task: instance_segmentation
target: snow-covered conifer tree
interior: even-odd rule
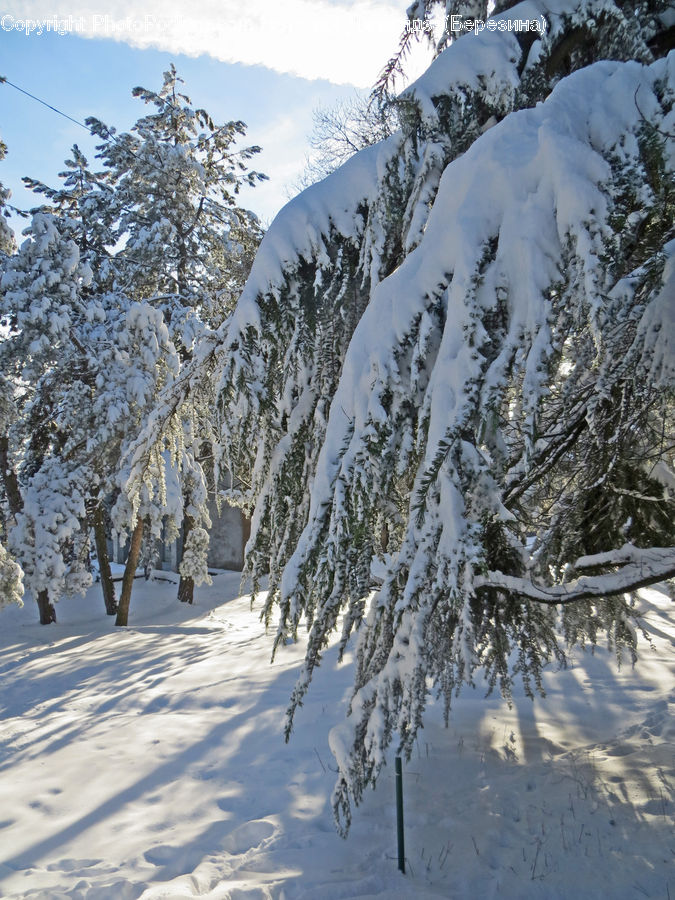
[[[87,282],[89,271],[79,269],[77,249],[72,242],[62,239],[52,218],[44,214],[34,217],[31,238],[25,241],[18,252],[5,260],[0,285],[0,310],[5,330],[0,346],[0,360],[6,396],[11,399],[14,409],[7,418],[6,439],[3,448],[3,480],[12,518],[16,523],[8,538],[22,564],[25,560],[17,536],[23,514],[23,500],[14,466],[10,462],[10,452],[22,455],[21,468],[27,467],[27,478],[31,477],[49,454],[54,433],[51,413],[57,400],[53,373],[63,351],[70,346],[70,332],[79,313],[77,293],[81,282]],[[44,584],[32,585],[29,578],[29,586],[34,587],[41,620],[45,624],[54,620],[53,604]],[[32,430],[33,416],[38,406],[43,406],[40,427]],[[23,434],[10,445],[9,436],[19,431]]]
[[[60,231],[77,245],[81,263],[87,265],[91,271],[91,279],[88,285],[90,292],[109,290],[113,287],[113,269],[114,245],[117,239],[114,227],[115,218],[113,198],[114,194],[111,177],[108,171],[93,172],[77,143],[71,148],[71,156],[65,159],[65,170],[58,174],[62,183],[55,189],[29,176],[22,179],[26,187],[47,200],[43,205],[32,210],[33,213],[42,212],[58,216],[60,223]]]
[[[0,345],[0,361],[6,381],[22,385],[21,409],[13,426],[14,452],[20,460],[10,542],[38,604],[43,624],[55,619],[53,603],[64,593],[82,590],[88,582],[88,537],[92,510],[102,498],[120,490],[121,466],[126,448],[137,433],[162,385],[178,372],[179,362],[160,312],[145,303],[129,301],[123,294],[90,290],[95,283],[91,266],[81,259],[79,247],[69,234],[81,232],[68,216],[36,212],[28,236],[16,254],[6,259],[1,281],[0,313],[8,331]],[[147,478],[145,497],[135,499],[135,510],[162,491]]]
[[[97,119],[86,120],[94,133],[103,139],[98,155],[109,173],[114,187],[115,235],[122,248],[115,257],[117,287],[132,295],[152,301],[163,312],[177,343],[189,352],[204,325],[219,325],[233,304],[263,232],[255,216],[235,203],[242,185],[255,185],[267,177],[248,168],[247,162],[261,150],[257,145],[236,150],[233,145],[247,131],[244,123],[236,120],[217,127],[205,109],[194,109],[188,96],[180,92],[181,80],[172,64],[164,76],[162,88],[156,92],[138,86],[132,94],[156,110],[138,120],[129,133],[117,134]]]
[[[0,488],[2,492],[0,496],[0,605],[11,602],[22,603],[23,589],[23,573],[20,567],[12,557],[6,546],[8,532],[21,506],[21,496],[15,469],[10,459],[10,443],[9,432],[17,417],[15,398],[15,385],[6,377],[0,376]]]
[[[340,770],[334,801],[340,828],[349,827],[350,807],[376,779],[392,739],[409,755],[430,693],[439,694],[448,713],[453,694],[479,670],[508,697],[516,676],[531,694],[540,688],[543,665],[564,658],[565,643],[595,643],[603,633],[616,649],[635,653],[634,590],[675,574],[673,390],[675,383],[675,188],[675,58],[668,4],[653,0],[636,5],[606,0],[529,1],[499,5],[489,27],[462,31],[398,100],[402,131],[360,154],[286,206],[266,234],[218,355],[228,460],[254,512],[246,566],[255,583],[269,573],[266,617],[279,613],[278,642],[308,626],[307,660],[290,705],[288,731],[330,634],[341,622],[343,647],[356,629],[356,678],[349,719],[330,736]],[[487,3],[449,2],[446,14],[486,20]],[[424,15],[435,4],[421,0],[409,12]]]
[[[32,211],[58,216],[60,233],[78,246],[80,264],[86,266],[89,273],[86,285],[82,285],[80,291],[83,305],[91,302],[100,307],[100,296],[106,294],[109,302],[114,285],[112,261],[115,238],[113,232],[112,193],[109,172],[92,173],[86,158],[77,145],[73,145],[71,157],[66,159],[64,171],[60,173],[61,185],[55,189],[35,179],[24,177],[23,182],[37,194],[45,197],[48,202]],[[106,612],[110,615],[116,614],[117,606],[107,546],[106,504],[109,499],[104,492],[89,491],[86,503],[87,521],[94,534],[98,569]],[[33,415],[32,428],[38,431],[46,426]],[[108,454],[102,454],[98,468],[101,474],[104,455],[108,466],[112,463]]]
[[[212,418],[212,388],[187,389],[176,404],[173,398],[189,380],[182,379],[169,395],[162,393],[192,354],[195,344],[221,322],[240,291],[261,233],[256,217],[236,205],[235,196],[243,183],[256,184],[263,176],[248,170],[246,162],[259,148],[235,151],[231,145],[246,130],[240,121],[217,128],[204,110],[192,110],[189,99],[176,90],[180,80],[172,66],[159,94],[139,88],[134,93],[157,110],[139,120],[131,134],[117,135],[98,120],[90,120],[91,129],[104,140],[99,149],[105,171],[93,173],[79,148],[74,146],[58,189],[27,178],[26,184],[45,199],[29,231],[31,236],[4,273],[4,310],[14,323],[4,353],[7,364],[29,386],[14,434],[22,459],[20,475],[23,496],[14,542],[24,563],[29,587],[56,596],[80,583],[73,575],[78,559],[88,549],[80,536],[93,528],[107,611],[126,625],[133,575],[143,535],[153,542],[183,521],[187,556],[181,568],[180,599],[192,600],[192,584],[205,579],[205,527],[209,527],[206,481],[215,477]],[[105,521],[111,502],[114,528],[131,536],[130,554],[118,609],[106,560]],[[56,337],[50,332],[55,304],[67,319],[63,333]],[[168,404],[175,404],[158,431],[153,427]],[[60,502],[64,509],[49,518]]]
[[[255,215],[237,205],[236,197],[243,185],[254,185],[267,177],[248,168],[248,161],[261,149],[254,146],[236,150],[233,144],[246,133],[244,123],[236,120],[217,127],[206,110],[193,108],[189,97],[180,91],[181,81],[173,65],[164,75],[162,88],[157,92],[137,87],[132,93],[155,110],[137,121],[130,133],[117,134],[95,118],[87,122],[103,140],[98,150],[114,184],[115,236],[121,247],[114,260],[116,286],[129,295],[145,300],[162,312],[182,362],[190,360],[196,344],[223,321],[240,292],[262,233]],[[192,393],[169,415],[170,426],[161,436],[184,476],[183,529],[185,546],[190,546],[190,529],[209,525],[204,484],[215,477],[212,463],[201,464],[213,456],[213,402]],[[193,582],[187,560],[181,568],[180,599],[192,603]],[[140,471],[143,440],[137,449],[133,471]],[[157,463],[166,457],[155,454]]]
[[[0,604],[12,601],[20,602],[23,591],[21,569],[12,559],[2,542],[7,540],[7,522],[12,516],[20,495],[16,481],[16,474],[9,458],[9,430],[16,417],[15,394],[15,385],[3,375],[0,375],[0,485],[2,492],[0,506]],[[11,193],[0,184],[0,265],[16,248],[13,234],[6,219],[8,213],[6,206]],[[4,142],[0,139],[0,161],[5,157],[7,148]]]

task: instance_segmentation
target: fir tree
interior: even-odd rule
[[[114,227],[114,192],[109,171],[93,172],[79,147],[76,143],[71,150],[71,156],[65,160],[65,170],[58,174],[62,183],[55,189],[29,176],[22,179],[27,188],[45,198],[45,203],[33,209],[32,213],[44,212],[58,217],[61,224],[60,229],[78,246],[80,261],[91,269],[91,280],[88,286],[90,294],[111,289],[114,285],[113,249],[117,239]]]
[[[69,234],[78,230],[68,217],[37,212],[18,253],[6,260],[1,281],[0,311],[8,331],[0,345],[0,360],[7,383],[24,385],[12,430],[14,455],[19,459],[18,474],[10,494],[14,523],[9,540],[39,606],[42,623],[55,620],[54,602],[63,594],[82,591],[91,579],[88,562],[89,526],[100,499],[119,491],[126,448],[143,423],[162,384],[176,374],[180,365],[160,312],[141,302],[132,302],[118,292],[90,292],[94,281],[91,267],[81,259],[78,246]],[[165,507],[161,488],[147,478],[144,493],[136,497],[136,507],[147,516],[158,503]]]
[[[86,158],[77,145],[72,148],[72,156],[65,161],[65,170],[59,174],[63,183],[56,189],[29,177],[23,179],[26,186],[49,201],[34,209],[32,213],[42,212],[59,217],[59,231],[78,246],[80,263],[86,266],[89,272],[88,282],[80,288],[82,303],[100,305],[101,294],[110,296],[113,286],[112,251],[115,239],[112,229],[112,189],[108,173],[92,173]],[[89,492],[86,503],[86,520],[94,535],[98,568],[105,608],[108,615],[113,615],[118,611],[107,546],[106,505],[109,499],[103,491]],[[103,467],[111,464],[111,460],[100,458],[98,469],[99,483],[104,476]],[[38,431],[46,426],[33,418],[32,426]]]
[[[130,133],[118,134],[96,119],[87,120],[93,131],[103,139],[98,151],[114,187],[113,209],[115,241],[123,246],[114,259],[115,285],[126,294],[143,299],[162,312],[183,364],[190,359],[196,344],[225,319],[241,289],[262,233],[256,216],[237,205],[236,199],[242,185],[255,185],[267,176],[249,169],[247,162],[261,150],[257,146],[235,149],[236,140],[245,134],[245,123],[236,120],[217,127],[205,109],[193,109],[190,98],[179,90],[182,83],[173,65],[164,73],[163,86],[157,92],[138,87],[132,93],[154,110],[137,121]],[[172,417],[173,436],[168,439],[174,450],[173,460],[183,473],[183,538],[190,559],[195,559],[194,546],[203,544],[203,526],[209,527],[206,482],[216,477],[202,463],[213,458],[212,404],[202,400],[198,408],[182,402],[183,423]],[[181,567],[180,600],[192,603],[194,581],[187,562]],[[192,528],[198,529],[198,539],[190,537]],[[201,562],[195,573],[201,578]],[[176,427],[185,432],[178,437]]]
[[[565,643],[595,643],[603,633],[616,650],[635,654],[634,590],[675,574],[673,487],[673,298],[675,291],[673,152],[675,82],[665,3],[632,4],[571,1],[565,4],[501,4],[493,29],[452,39],[430,69],[398,99],[402,132],[362,152],[287,206],[268,231],[218,353],[227,461],[245,488],[240,501],[255,509],[246,567],[256,586],[269,574],[268,619],[279,610],[278,643],[307,623],[309,640],[305,666],[290,703],[288,733],[328,638],[343,613],[341,647],[356,630],[356,681],[348,721],[330,737],[340,770],[333,806],[343,830],[366,785],[375,782],[395,734],[401,751],[409,755],[431,691],[439,694],[448,715],[452,696],[479,671],[508,697],[517,676],[531,694],[541,689],[542,668],[553,659],[564,661]],[[487,3],[448,3],[445,12],[487,17]],[[508,22],[543,15],[544,32],[514,30]],[[434,4],[420,1],[410,11],[424,15]]]
[[[103,139],[98,155],[108,172],[114,189],[115,240],[124,246],[115,256],[116,285],[127,293],[148,300],[162,310],[178,344],[189,352],[203,325],[218,326],[231,307],[263,232],[251,212],[237,206],[236,197],[243,185],[253,186],[267,177],[248,168],[247,162],[261,150],[256,146],[235,150],[233,145],[247,131],[244,123],[236,120],[217,127],[205,109],[193,109],[190,98],[179,91],[182,82],[173,65],[165,73],[162,88],[157,92],[138,87],[131,93],[156,110],[138,120],[129,133],[117,134],[97,119],[86,120],[94,133]]]
[[[105,170],[94,173],[76,145],[57,189],[28,178],[25,183],[46,200],[35,212],[29,239],[4,273],[4,307],[12,327],[4,352],[5,368],[29,386],[13,433],[21,486],[14,542],[30,586],[54,598],[86,583],[74,573],[87,566],[89,530],[93,530],[107,611],[117,614],[116,624],[127,624],[131,589],[143,539],[149,549],[162,534],[170,540],[183,521],[186,556],[182,563],[179,597],[191,603],[193,584],[205,580],[209,522],[207,484],[216,482],[211,382],[192,390],[188,374],[167,391],[181,367],[190,361],[197,342],[205,342],[228,313],[242,285],[261,232],[256,217],[236,205],[235,198],[242,184],[255,184],[264,176],[248,170],[246,163],[260,148],[233,149],[234,140],[246,130],[240,121],[217,128],[204,110],[193,110],[188,97],[177,91],[180,80],[172,66],[158,94],[138,87],[133,93],[156,110],[138,121],[131,134],[118,135],[98,120],[89,120],[92,129],[103,141],[98,150]],[[106,556],[107,515],[117,532],[130,535],[130,549],[118,608]],[[51,334],[55,307],[63,314],[63,333]],[[156,425],[167,403],[173,407],[158,430]]]
[[[0,378],[0,475],[3,494],[0,506],[0,604],[13,601],[20,602],[23,592],[21,569],[11,558],[3,543],[7,541],[7,525],[20,506],[20,494],[13,465],[10,460],[9,431],[17,415],[15,400],[16,386],[2,374]],[[14,236],[6,218],[8,211],[6,207],[11,193],[0,184],[0,263],[16,250]],[[5,157],[7,148],[4,142],[0,139],[0,161]]]

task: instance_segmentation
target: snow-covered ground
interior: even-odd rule
[[[350,838],[343,842],[334,831],[329,801],[334,779],[326,732],[343,717],[351,676],[350,662],[337,667],[334,650],[327,653],[287,746],[282,738],[283,716],[303,652],[302,646],[286,646],[270,666],[270,641],[246,597],[238,597],[238,574],[221,573],[211,587],[199,590],[194,608],[178,604],[172,583],[136,581],[129,629],[117,629],[103,614],[99,591],[58,604],[59,625],[40,627],[33,602],[0,612],[0,896],[14,898],[177,898],[184,897],[328,900],[335,898],[657,898],[675,900],[673,661],[675,622],[672,601],[664,590],[643,591],[645,623],[655,649],[642,642],[639,666],[618,668],[608,652],[577,653],[570,668],[546,673],[547,699],[533,702],[519,695],[512,709],[479,688],[458,699],[448,731],[432,705],[414,756],[404,768],[407,875],[397,872],[393,764],[356,812]]]

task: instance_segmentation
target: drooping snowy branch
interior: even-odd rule
[[[410,753],[432,684],[448,708],[454,692],[479,669],[507,695],[516,674],[531,693],[541,688],[541,671],[550,659],[564,660],[560,639],[595,642],[604,630],[615,647],[634,649],[630,602],[622,596],[645,578],[668,577],[673,559],[646,556],[675,542],[672,485],[674,357],[672,339],[674,157],[665,135],[675,125],[675,56],[653,60],[649,47],[659,19],[642,24],[613,2],[583,3],[522,3],[501,14],[516,17],[545,12],[548,32],[528,42],[511,31],[466,35],[452,44],[403,98],[402,132],[356,158],[291,204],[272,225],[223,343],[221,409],[232,466],[241,473],[254,514],[246,564],[255,581],[269,573],[267,617],[279,606],[278,642],[308,625],[307,658],[290,703],[288,733],[330,633],[342,620],[342,648],[357,629],[355,688],[349,721],[336,739],[341,773],[334,806],[348,826],[350,805],[376,777],[395,733],[402,751]],[[608,571],[565,584],[576,560],[604,560]],[[622,560],[611,553],[630,542],[643,557]],[[599,28],[595,44],[585,39],[591,14]],[[371,169],[362,189],[354,174]],[[371,597],[373,568],[381,585]]]

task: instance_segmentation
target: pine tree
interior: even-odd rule
[[[6,260],[0,283],[0,311],[8,333],[0,344],[0,363],[7,383],[24,386],[12,429],[13,451],[19,462],[16,482],[4,475],[15,522],[8,539],[38,604],[43,625],[55,620],[54,602],[63,594],[83,591],[91,580],[88,561],[90,516],[102,498],[119,491],[126,449],[142,426],[162,385],[178,372],[179,362],[160,312],[141,302],[131,302],[120,292],[91,291],[95,283],[90,265],[81,259],[79,247],[69,235],[80,230],[68,217],[36,212],[26,239],[16,254]],[[158,504],[166,506],[161,487],[149,477],[134,501],[142,516],[150,516]]]
[[[182,81],[172,64],[158,92],[139,87],[131,93],[156,111],[139,119],[129,133],[119,134],[93,117],[86,122],[103,141],[97,154],[108,171],[114,188],[115,236],[124,248],[114,257],[117,288],[151,302],[163,311],[177,342],[188,352],[205,324],[214,327],[223,321],[241,284],[241,271],[247,272],[262,231],[254,215],[236,205],[236,196],[244,184],[253,186],[267,177],[248,168],[247,162],[261,150],[256,145],[237,150],[232,146],[247,131],[244,123],[236,120],[217,127],[205,109],[193,109],[190,98],[178,90]]]
[[[193,109],[190,98],[179,90],[182,83],[173,64],[164,75],[162,88],[157,92],[138,87],[132,93],[155,110],[137,121],[130,133],[118,134],[96,119],[87,120],[93,131],[103,139],[98,151],[114,186],[114,230],[117,243],[124,245],[114,258],[115,283],[121,291],[146,301],[162,312],[183,363],[191,359],[195,346],[225,319],[241,289],[262,233],[255,215],[237,205],[236,197],[243,185],[255,185],[267,176],[249,169],[248,162],[261,148],[254,146],[235,151],[234,144],[246,132],[244,123],[236,120],[217,127],[205,109]],[[169,442],[173,448],[173,460],[183,473],[183,539],[189,555],[181,567],[180,600],[192,603],[194,580],[188,564],[209,526],[206,483],[216,477],[201,463],[212,456],[214,436],[210,406],[203,398],[198,408],[182,402],[183,422],[179,427],[174,414]],[[201,562],[194,574],[202,579]],[[178,437],[176,426],[184,431]]]
[[[0,486],[2,490],[0,497],[0,605],[11,602],[22,604],[23,588],[23,572],[6,548],[8,533],[22,504],[15,468],[10,458],[10,431],[17,417],[15,385],[3,375],[0,379]]]
[[[256,586],[269,574],[265,616],[279,615],[277,643],[295,634],[304,620],[310,632],[305,666],[291,700],[287,734],[329,637],[342,615],[341,649],[357,630],[355,683],[349,718],[330,738],[340,768],[333,808],[344,831],[366,785],[375,782],[395,734],[401,751],[409,755],[431,691],[439,695],[449,716],[451,697],[479,671],[508,697],[516,676],[534,696],[547,662],[564,659],[565,643],[596,643],[603,633],[618,652],[636,653],[634,590],[675,574],[673,487],[673,300],[675,285],[673,154],[675,79],[665,3],[571,2],[538,5],[540,32],[508,26],[536,8],[501,4],[491,29],[450,40],[430,69],[399,98],[400,133],[358,155],[288,205],[269,229],[218,353],[227,462],[246,489],[240,500],[255,509],[246,568]],[[447,3],[446,12],[487,18],[487,3]],[[434,4],[421,1],[410,12],[426,14]]]
[[[24,568],[28,584],[48,605],[41,621],[54,620],[53,600],[64,592],[84,588],[88,575],[89,533],[93,530],[107,613],[117,613],[116,624],[127,625],[133,577],[143,544],[150,548],[162,534],[170,539],[183,521],[185,554],[181,569],[180,598],[191,602],[193,585],[209,578],[206,568],[209,520],[207,482],[215,484],[216,472],[212,418],[212,383],[190,388],[189,373],[174,384],[181,366],[189,362],[198,343],[213,340],[213,330],[229,312],[248,271],[261,231],[256,218],[234,202],[242,183],[256,184],[263,176],[247,169],[246,161],[260,149],[254,147],[235,152],[231,145],[246,129],[240,121],[216,128],[205,110],[192,110],[189,99],[176,90],[180,80],[172,66],[158,94],[138,87],[133,93],[155,108],[156,112],[139,120],[131,134],[118,135],[98,120],[89,120],[91,128],[104,142],[98,147],[105,171],[94,173],[76,145],[57,189],[27,178],[25,183],[44,199],[18,255],[5,266],[3,308],[12,329],[2,349],[4,370],[29,388],[15,417],[13,455],[20,460],[13,545]],[[107,563],[106,522],[108,517],[119,534],[130,534],[130,548],[118,608]],[[162,420],[167,403],[174,406]],[[54,334],[54,321],[63,328]]]
[[[20,494],[16,480],[16,474],[10,461],[9,444],[9,431],[16,417],[15,385],[2,374],[0,378],[0,475],[3,494],[0,506],[0,605],[9,602],[20,602],[23,594],[22,573],[20,568],[13,560],[3,544],[7,539],[7,526],[20,504]],[[0,184],[0,264],[16,250],[14,235],[7,221],[8,211],[6,207],[11,193]],[[6,144],[0,138],[0,161],[5,157],[7,150]]]
[[[20,488],[21,474],[17,475],[9,453],[28,458],[29,477],[37,470],[48,451],[52,429],[48,413],[46,429],[30,432],[30,412],[36,408],[35,393],[41,393],[50,414],[53,407],[53,381],[49,376],[72,326],[77,282],[87,274],[78,270],[76,249],[71,242],[62,242],[49,217],[36,215],[33,225],[33,240],[26,240],[18,252],[5,260],[0,286],[0,310],[5,328],[4,338],[0,344],[0,358],[5,397],[11,401],[12,411],[5,419],[3,450],[3,478],[11,517],[16,526],[10,530],[9,542],[23,564],[21,548],[16,544],[17,532],[24,517],[24,497]],[[45,584],[30,583],[34,589],[42,624],[48,624],[55,620],[55,609]],[[9,441],[11,433],[19,434],[12,448]]]
[[[100,294],[108,294],[113,288],[112,250],[115,239],[112,229],[112,189],[108,172],[92,173],[86,158],[77,145],[73,145],[71,158],[66,159],[64,171],[60,173],[61,187],[53,188],[29,177],[22,179],[28,188],[45,198],[48,202],[34,209],[33,213],[42,212],[58,217],[61,232],[77,245],[81,264],[86,265],[90,273],[87,285],[82,289],[82,301],[86,304],[90,301],[100,304]],[[94,535],[98,570],[106,613],[113,616],[118,610],[107,545],[106,504],[109,498],[99,491],[90,493],[86,502],[87,522]],[[34,426],[39,429],[44,425],[35,421]]]
[[[112,278],[113,249],[116,239],[114,228],[113,188],[109,172],[93,172],[89,167],[89,162],[76,143],[71,150],[71,156],[65,160],[65,170],[58,174],[61,181],[60,187],[54,188],[28,176],[22,179],[27,188],[46,199],[46,203],[33,209],[32,213],[43,212],[60,217],[63,231],[67,231],[69,238],[77,245],[81,262],[89,266],[92,274],[91,288],[98,290],[110,289],[113,285]]]

